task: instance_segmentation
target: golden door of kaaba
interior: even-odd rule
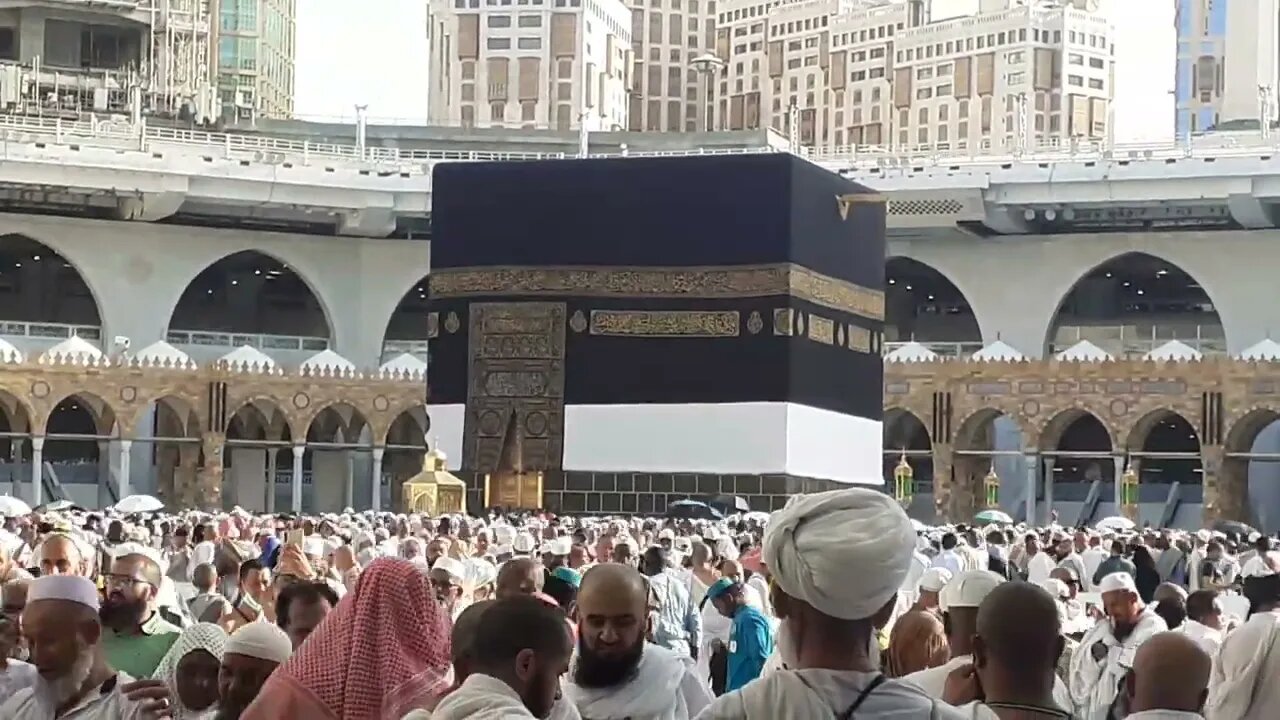
[[[541,506],[541,471],[560,469],[563,445],[566,308],[565,303],[515,302],[511,303],[474,303],[469,306],[469,359],[467,409],[464,432],[463,467],[486,476],[485,495],[489,504],[532,508]]]

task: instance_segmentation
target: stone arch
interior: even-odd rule
[[[1057,337],[1065,311],[1074,311],[1072,304],[1109,293],[1140,306],[1156,295],[1161,285],[1161,273],[1170,278],[1167,282],[1183,282],[1189,289],[1191,295],[1214,307],[1211,290],[1203,285],[1179,264],[1164,257],[1141,251],[1122,251],[1105,257],[1078,275],[1058,300],[1050,317],[1042,349],[1047,353],[1058,351],[1074,343],[1072,338],[1061,339]],[[1146,288],[1140,286],[1142,282],[1136,278],[1129,279],[1121,277],[1121,265],[1135,263],[1145,270],[1147,265],[1160,267],[1142,276],[1149,276]],[[1150,348],[1140,348],[1127,352],[1124,346],[1109,347],[1101,332],[1087,338],[1119,357],[1129,354],[1140,355]],[[1195,344],[1195,338],[1182,336],[1176,326],[1170,326],[1167,333],[1161,333],[1157,342],[1176,338]],[[1215,308],[1202,317],[1221,330],[1223,321]],[[1129,324],[1118,317],[1116,323]]]
[[[1011,408],[992,406],[985,406],[973,410],[953,425],[956,429],[952,441],[953,446],[960,450],[979,450],[988,439],[986,435],[989,431],[991,424],[999,418],[1007,418],[1016,424],[1025,444],[1029,439],[1037,436],[1032,427],[1020,413]]]
[[[303,420],[307,427],[307,439],[319,442],[330,442],[340,430],[346,443],[353,442],[366,428],[372,432],[372,427],[364,412],[353,404],[345,401],[335,401],[317,408],[309,417]]]
[[[1105,415],[1098,410],[1082,403],[1078,403],[1060,410],[1043,424],[1038,435],[1037,448],[1046,451],[1053,451],[1057,449],[1065,432],[1069,430],[1075,423],[1089,417],[1098,423],[1105,430],[1110,449],[1116,449],[1116,439],[1118,434],[1112,426],[1104,419]]]
[[[1251,451],[1254,441],[1259,433],[1272,423],[1280,419],[1280,408],[1275,407],[1268,404],[1259,404],[1241,410],[1233,415],[1230,419],[1224,442],[1224,447],[1227,453],[1246,453]]]
[[[7,390],[0,389],[0,412],[3,416],[3,420],[7,425],[7,430],[11,432],[33,432],[36,428],[34,421],[36,417],[36,411],[24,398]]]
[[[113,433],[117,426],[116,411],[107,401],[97,394],[87,391],[74,391],[52,404],[50,409],[43,419],[42,426],[46,434],[49,432],[49,425],[55,414],[68,409],[75,410],[82,406],[93,420],[96,434],[103,435],[108,435]],[[75,407],[64,407],[68,403],[73,403]]]
[[[1161,407],[1149,411],[1135,422],[1124,436],[1124,442],[1120,449],[1128,451],[1138,450],[1142,448],[1155,427],[1160,423],[1171,418],[1176,418],[1186,423],[1195,434],[1197,443],[1200,442],[1199,432],[1191,421],[1178,411],[1169,407]]]
[[[156,437],[172,437],[199,438],[204,428],[195,405],[186,398],[175,394],[166,394],[158,397],[151,403],[144,403],[130,426],[135,426],[142,421],[145,415],[152,412],[156,413],[155,433]],[[177,428],[178,435],[170,434]]]
[[[384,443],[388,445],[407,445],[416,444],[420,441],[424,449],[435,444],[428,438],[431,427],[430,418],[427,412],[426,405],[422,403],[416,403],[401,408],[394,415],[388,425],[383,437]]]
[[[295,419],[285,410],[286,405],[276,398],[268,395],[257,395],[241,399],[233,411],[229,412],[227,416],[228,425],[224,431],[229,435],[233,423],[239,421],[241,429],[249,429],[248,421],[256,423],[256,427],[263,430],[268,439],[291,439],[297,437],[305,437],[305,428],[297,428]],[[279,432],[282,438],[271,438],[270,435]]]
[[[886,261],[886,336],[889,342],[900,342],[914,340],[924,343],[981,343],[983,335],[981,322],[973,308],[964,289],[948,274],[929,262],[904,254],[890,256]],[[934,285],[933,292],[915,286],[923,281]],[[918,316],[931,315],[922,327],[918,320]],[[942,316],[948,316],[944,322],[928,322]]]
[[[315,304],[322,319],[325,336],[331,344],[336,344],[334,316],[327,299],[320,291],[318,284],[293,263],[270,251],[257,248],[246,248],[227,253],[207,264],[188,280],[169,314],[169,329],[221,332],[236,332],[251,334],[307,335],[303,332],[270,332],[261,328],[274,326],[262,325],[253,329],[198,327],[173,327],[176,325],[201,324],[193,318],[181,318],[183,312],[193,312],[185,308],[206,303],[205,296],[218,293],[217,288],[211,286],[219,268],[231,264],[253,260],[276,264],[280,267],[266,270],[258,268],[246,276],[246,284],[251,276],[254,282],[261,282],[260,293],[267,282],[278,282],[269,278],[283,278],[290,283],[294,278],[302,286]],[[232,286],[238,286],[239,279],[232,279]]]
[[[1260,403],[1239,410],[1230,417],[1223,447],[1224,453],[1213,494],[1207,484],[1205,490],[1206,514],[1218,518],[1262,524],[1267,530],[1276,525],[1275,517],[1269,517],[1266,505],[1276,500],[1267,483],[1251,488],[1251,474],[1258,470],[1264,479],[1274,480],[1274,463],[1257,461],[1249,456],[1261,435],[1280,419],[1280,407],[1269,403]],[[1251,498],[1255,493],[1259,497]]]
[[[53,322],[69,324],[81,324],[101,326],[104,322],[103,295],[90,276],[84,270],[77,259],[59,249],[56,240],[51,242],[23,233],[7,233],[0,236],[0,262],[6,262],[5,272],[11,272],[15,270],[31,272],[38,268],[43,273],[55,274],[54,283],[68,282],[72,284],[56,293],[62,295],[76,284],[82,285],[87,292],[92,305],[92,322],[72,322],[75,316],[89,314],[83,310],[68,318],[21,316],[26,314],[20,308],[13,312],[7,312],[0,308],[0,319],[30,322]]]
[[[916,430],[923,430],[924,438],[932,445],[932,440],[929,426],[920,416],[910,409],[898,406],[885,409],[882,422],[884,433],[884,446],[887,453],[900,448],[893,442],[898,439],[903,439],[903,433],[912,433],[904,438],[909,441]]]

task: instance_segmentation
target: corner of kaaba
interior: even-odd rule
[[[430,362],[428,376],[433,434],[459,440],[450,465],[468,483],[469,507],[540,507],[564,513],[662,513],[673,501],[736,495],[758,511],[780,508],[791,495],[851,484],[880,485],[881,480],[882,340],[884,311],[885,205],[881,196],[792,155],[780,154],[441,164],[434,169],[432,267],[429,283]]]

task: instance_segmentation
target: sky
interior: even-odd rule
[[[296,114],[303,118],[321,120],[354,119],[356,104],[366,104],[370,122],[398,122],[404,124],[425,124],[427,113],[426,79],[428,56],[426,0],[297,0]]]

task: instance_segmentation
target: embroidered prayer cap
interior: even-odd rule
[[[731,578],[720,578],[709,587],[706,593],[707,600],[713,600],[727,593],[736,584]]]
[[[1138,593],[1134,579],[1128,572],[1121,571],[1111,573],[1103,577],[1098,587],[1099,593],[1104,594],[1109,592],[1124,591],[1137,595]]]
[[[276,625],[266,622],[251,622],[236,630],[227,641],[224,648],[224,654],[236,654],[282,664],[289,659],[293,650],[291,641],[288,635]]]
[[[432,570],[442,570],[447,573],[457,581],[461,581],[465,579],[467,573],[465,564],[461,561],[443,554],[434,563],[431,567]]]
[[[787,506],[773,514],[766,529],[762,556],[778,587],[789,595],[834,618],[857,620],[870,618],[896,596],[906,578],[915,552],[916,532],[910,520],[896,500],[881,491],[864,488],[849,488],[815,494],[794,496]]]
[[[61,600],[80,604],[97,612],[100,607],[99,594],[93,582],[86,577],[62,575],[60,576],[44,576],[33,579],[28,586],[27,600],[28,604],[43,600]]]
[[[954,608],[978,608],[991,591],[1004,582],[1004,578],[997,574],[988,570],[972,570],[959,573],[950,579],[939,594],[939,607],[944,611]]]
[[[952,578],[952,574],[948,569],[939,567],[934,567],[928,569],[922,574],[919,587],[920,591],[940,592]]]

